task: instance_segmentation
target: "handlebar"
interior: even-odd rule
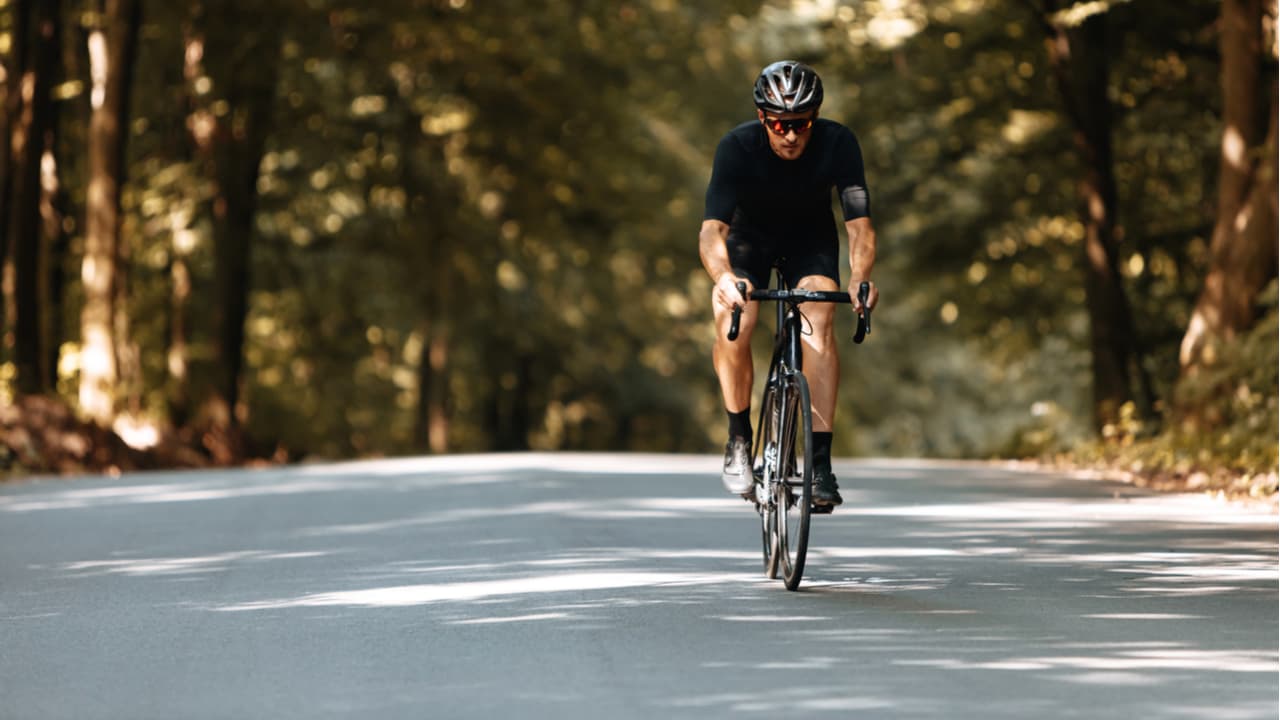
[[[749,300],[768,300],[796,302],[826,302],[852,304],[848,293],[837,291],[817,291],[798,288],[789,290],[763,289],[752,290],[748,296],[745,282],[738,282],[737,286],[739,293]],[[863,311],[859,315],[853,341],[860,344],[871,331],[871,311],[866,305],[869,297],[870,287],[869,282],[861,282],[858,291],[858,297],[863,306]],[[736,340],[739,335],[741,314],[743,310],[742,305],[735,305],[727,338],[731,342]]]

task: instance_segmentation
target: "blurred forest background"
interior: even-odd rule
[[[0,0],[0,227],[4,262],[0,355],[0,469],[14,472],[519,449],[716,452],[726,429],[711,363],[710,283],[699,265],[696,240],[713,150],[725,131],[754,115],[749,88],[760,66],[785,56],[814,64],[826,82],[824,116],[848,124],[862,140],[879,239],[877,331],[865,346],[846,345],[834,450],[841,455],[1070,458],[1208,486],[1273,494],[1277,459],[1277,61],[1275,0],[733,0],[708,4],[664,0],[190,0]]]

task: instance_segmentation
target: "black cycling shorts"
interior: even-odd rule
[[[776,267],[780,270],[788,286],[794,288],[802,278],[813,275],[829,277],[840,287],[838,238],[826,233],[803,233],[795,235],[792,240],[784,243],[757,233],[731,228],[726,244],[731,266],[735,274],[749,279],[756,289],[768,288],[772,278],[771,270]]]

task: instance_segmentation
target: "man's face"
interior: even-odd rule
[[[800,157],[804,151],[811,136],[812,124],[818,114],[816,110],[803,113],[789,113],[773,114],[758,110],[758,117],[765,126],[770,145],[775,154],[785,160],[794,160]]]

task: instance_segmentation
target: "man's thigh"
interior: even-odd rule
[[[781,266],[783,276],[790,286],[816,290],[837,290],[840,286],[838,244],[833,240],[829,242],[823,241],[813,242],[794,248],[782,259]]]
[[[741,228],[732,227],[726,242],[731,267],[736,275],[748,278],[755,288],[767,288],[771,281],[771,270],[777,263],[779,259],[777,244],[764,235]]]

